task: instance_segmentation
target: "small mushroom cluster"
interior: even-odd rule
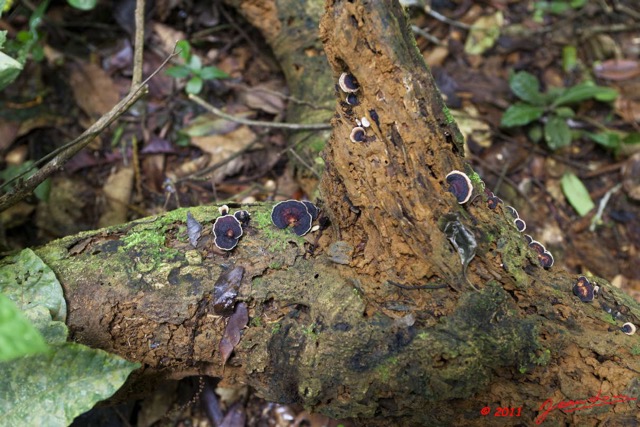
[[[551,253],[545,248],[543,244],[535,240],[529,235],[524,235],[529,247],[536,252],[539,264],[544,268],[548,268],[552,267],[554,263],[554,259]]]
[[[516,228],[519,232],[524,232],[526,229],[526,223],[520,218],[518,213],[516,209],[514,207],[510,206],[506,206],[506,209],[514,219],[513,220],[514,224]]]
[[[621,327],[621,331],[626,334],[629,335],[634,335],[637,329],[635,325],[633,323],[627,322]]]
[[[577,280],[573,287],[573,291],[574,295],[578,296],[582,302],[591,302],[597,296],[599,291],[599,287],[595,283],[591,283],[585,276],[580,276]]]
[[[235,248],[240,238],[243,234],[243,228],[249,223],[250,215],[246,210],[240,210],[231,215],[228,206],[224,205],[219,208],[221,216],[216,219],[213,225],[214,243],[218,248],[225,251],[229,251]]]
[[[271,218],[274,225],[281,230],[290,227],[295,234],[299,236],[303,236],[311,230],[312,223],[318,216],[318,209],[314,204],[308,201],[287,200],[278,203],[272,208]]]

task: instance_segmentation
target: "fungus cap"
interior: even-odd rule
[[[540,264],[543,268],[547,269],[552,267],[554,263],[554,259],[552,255],[549,251],[545,250],[542,254],[538,254],[538,259]]]
[[[272,209],[271,217],[272,221],[277,228],[284,229],[288,227],[292,228],[293,232],[299,236],[306,234],[311,229],[312,221],[312,215],[308,210],[304,203],[296,200],[289,200],[278,203]]]
[[[233,216],[238,220],[242,227],[243,227],[247,226],[250,220],[250,215],[248,211],[244,210],[239,210],[234,213]]]
[[[464,173],[458,170],[454,170],[446,175],[446,181],[449,185],[449,190],[456,198],[459,204],[463,204],[467,202],[470,198],[473,191],[473,187],[471,181],[468,176]]]
[[[311,215],[312,219],[312,222],[316,220],[318,216],[318,209],[312,202],[308,201],[302,201],[302,203],[306,206],[307,210]]]
[[[628,335],[634,335],[637,329],[635,325],[632,323],[628,322],[624,324],[623,325],[621,329],[622,332]]]
[[[232,215],[223,215],[225,216],[218,217],[214,223],[213,227],[214,239],[214,244],[220,249],[227,251],[231,250],[238,244],[238,239],[242,236],[243,232],[240,222]]]
[[[521,218],[517,218],[514,220],[514,224],[518,231],[520,232],[524,232],[526,229],[526,223]]]
[[[348,73],[344,72],[339,76],[338,84],[341,90],[347,93],[354,93],[358,91],[359,85],[357,81],[354,76]]]
[[[352,106],[356,106],[359,105],[359,101],[355,93],[348,93],[345,99],[345,101],[348,105]]]
[[[350,134],[350,140],[353,142],[364,142],[366,139],[366,133],[364,128],[359,126],[353,128]]]
[[[593,300],[595,296],[594,287],[585,276],[580,276],[577,280],[576,284],[574,285],[573,290],[574,295],[578,296],[582,302],[589,302]]]

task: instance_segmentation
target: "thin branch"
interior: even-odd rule
[[[308,124],[286,123],[259,121],[241,118],[226,113],[210,104],[198,96],[193,94],[189,94],[188,97],[193,101],[215,115],[233,122],[250,126],[257,126],[295,130],[326,130],[331,129],[331,124]]]
[[[415,25],[411,25],[411,28],[414,34],[417,34],[421,36],[432,43],[437,45],[439,46],[443,46],[444,44],[443,42],[423,29]]]
[[[144,19],[145,9],[145,0],[136,0],[135,19],[135,29],[134,52],[134,66],[131,85],[131,88],[138,86],[142,80],[144,41],[144,27],[145,23]]]
[[[15,183],[15,186],[0,197],[0,212],[17,203],[29,194],[40,184],[55,172],[61,169],[68,160],[84,148],[100,133],[129,109],[136,102],[146,94],[148,81],[156,75],[168,62],[172,58],[178,54],[174,51],[156,70],[139,85],[131,88],[129,93],[107,113],[100,118],[77,138],[34,163],[34,168],[46,162],[44,166],[27,178],[25,178],[31,169],[3,184],[0,189]]]

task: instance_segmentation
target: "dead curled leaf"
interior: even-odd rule
[[[213,302],[213,307],[215,315],[222,315],[227,316],[232,314],[239,288],[245,271],[243,267],[239,266],[222,273],[214,285]]]
[[[90,63],[83,63],[72,69],[70,77],[70,85],[72,89],[74,98],[82,110],[90,117],[98,117],[103,115],[110,111],[112,107],[116,105],[120,98],[118,88],[109,75],[97,65]]]
[[[628,80],[640,75],[640,64],[638,61],[625,59],[610,59],[594,66],[595,75],[599,78],[616,81]]]
[[[235,347],[240,341],[242,329],[247,325],[249,319],[248,316],[247,303],[241,302],[236,305],[234,313],[229,317],[223,336],[220,341],[219,345],[219,349],[221,356],[222,365],[224,366],[231,355]]]

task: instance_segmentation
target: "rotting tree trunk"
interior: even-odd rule
[[[576,278],[557,269],[543,270],[504,214],[487,209],[481,198],[462,208],[446,190],[443,178],[450,169],[470,170],[463,164],[455,124],[451,122],[415,46],[404,13],[396,1],[329,1],[322,25],[322,36],[335,77],[347,70],[359,80],[361,105],[348,112],[338,105],[326,157],[327,170],[322,183],[324,209],[334,221],[311,254],[312,235],[304,241],[269,225],[269,205],[247,206],[253,219],[238,247],[228,255],[205,248],[191,250],[184,235],[185,209],[122,226],[62,239],[36,251],[55,271],[64,287],[69,309],[68,322],[73,339],[142,362],[145,367],[133,375],[131,393],[140,385],[151,387],[163,378],[176,378],[196,373],[222,377],[227,384],[248,383],[267,399],[285,403],[296,402],[334,417],[359,417],[364,425],[485,425],[493,423],[497,407],[523,408],[508,423],[533,424],[543,402],[585,399],[598,394],[640,397],[639,335],[629,337],[618,331],[621,324],[603,311],[606,303],[625,320],[639,324],[640,306],[602,280],[603,295],[593,303],[583,304],[570,292]],[[230,269],[244,267],[238,300],[247,301],[251,320],[224,371],[217,348],[225,322],[211,313],[208,294]],[[554,410],[547,415],[548,423],[594,425],[607,419],[613,426],[636,420],[638,399],[569,413]],[[478,247],[465,281],[459,257],[442,231],[445,222],[456,222],[474,234]],[[348,138],[356,117],[370,117],[367,143],[352,143]],[[198,220],[209,223],[218,215],[215,206],[190,209]],[[446,284],[447,288],[406,290],[389,282],[407,285]],[[489,416],[480,415],[483,407],[491,408]],[[377,112],[379,126],[370,114]]]

